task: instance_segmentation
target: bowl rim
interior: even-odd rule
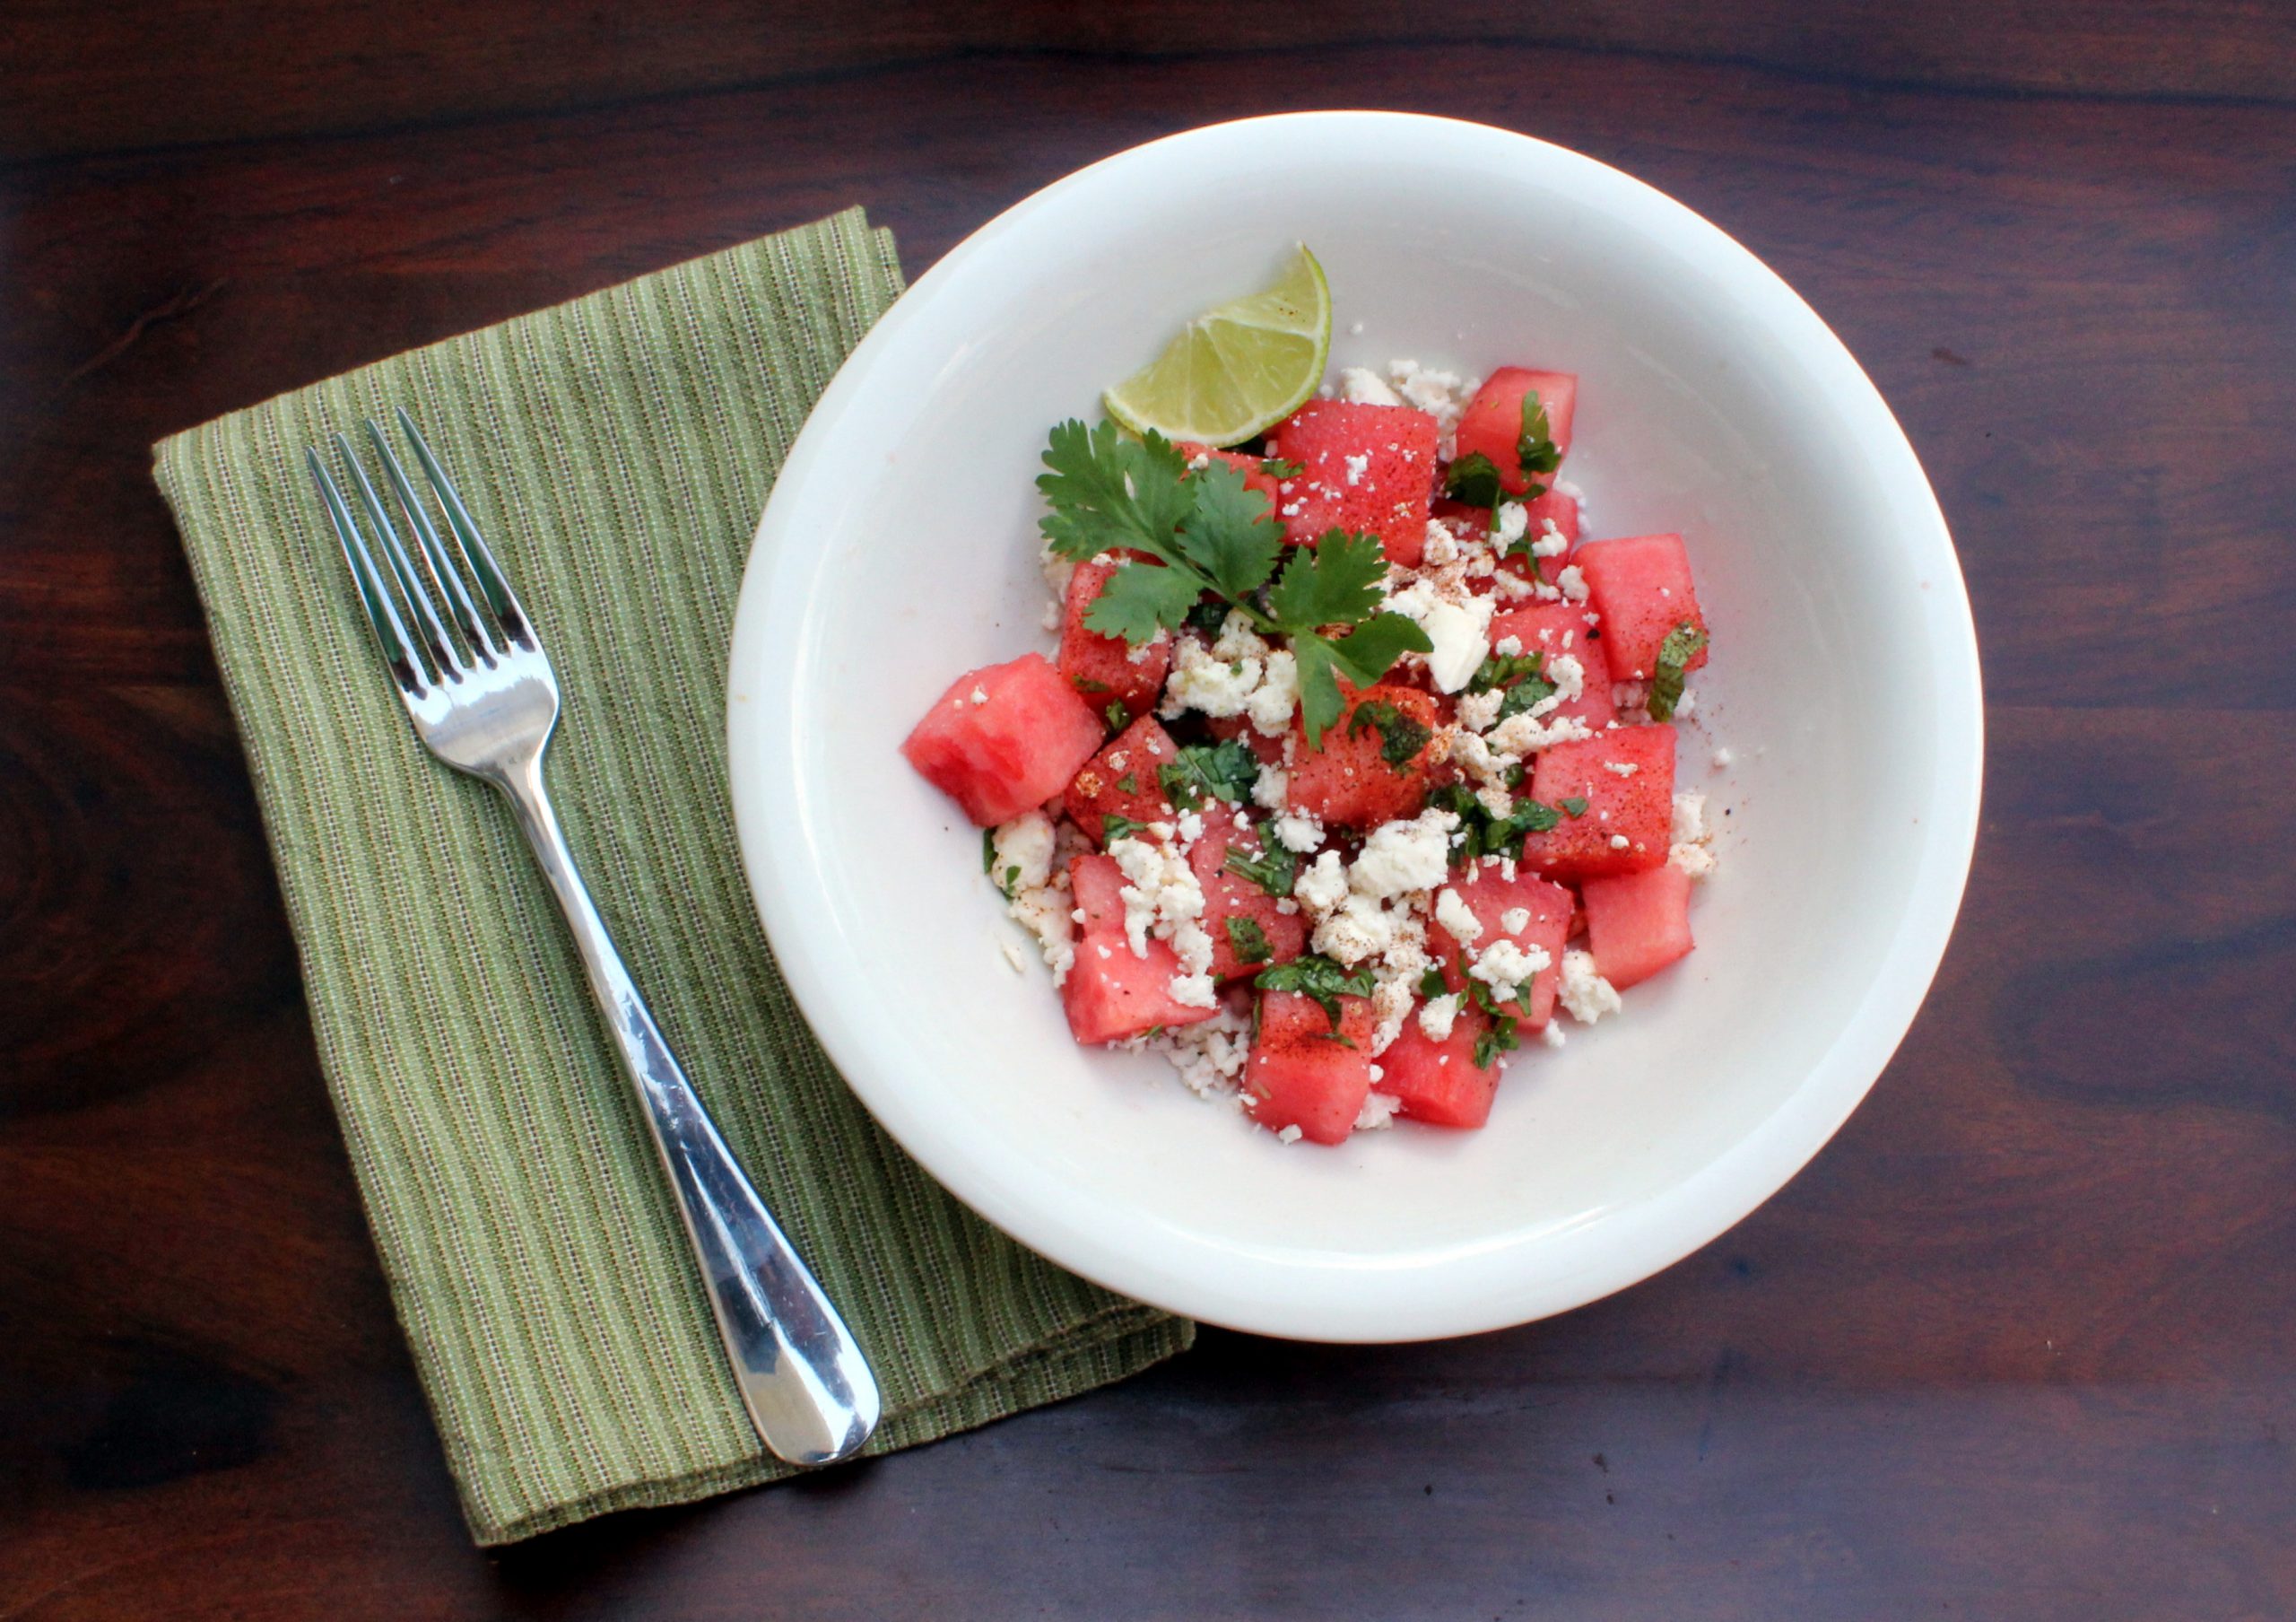
[[[1719,226],[1636,178],[1570,149],[1497,126],[1414,113],[1335,110],[1279,114],[1201,126],[1119,152],[1059,179],[990,219],[926,270],[853,350],[807,418],[765,503],[741,585],[727,667],[728,779],[745,876],[788,987],[831,1059],[881,1126],[952,1195],[1022,1244],[1108,1288],[1187,1316],[1248,1331],[1300,1339],[1387,1343],[1508,1328],[1583,1305],[1635,1284],[1711,1243],[1784,1186],[1829,1141],[1878,1079],[1922,1005],[1951,937],[1975,851],[1984,755],[1982,688],[1973,618],[1944,513],[1900,423],[1845,344],[1789,284]],[[1124,1214],[1069,1190],[1055,1200],[1034,1197],[1028,1162],[929,1101],[877,1062],[868,1013],[803,945],[816,912],[834,904],[794,835],[805,823],[793,692],[808,603],[822,570],[821,549],[777,545],[801,519],[813,476],[876,363],[968,269],[1070,192],[1239,140],[1255,145],[1294,130],[1316,139],[1438,140],[1531,157],[1614,209],[1637,211],[1655,227],[1682,233],[1794,341],[1874,463],[1929,584],[1923,632],[1937,670],[1938,771],[1920,820],[1925,835],[1905,911],[1861,999],[1826,1050],[1773,1112],[1697,1172],[1657,1197],[1605,1212],[1601,1243],[1537,1281],[1515,1266],[1526,1247],[1558,1243],[1553,1234],[1455,1249],[1437,1257],[1309,1268],[1272,1257],[1244,1258],[1160,1231],[1177,1253],[1160,1256],[1108,1237],[1109,1220]]]

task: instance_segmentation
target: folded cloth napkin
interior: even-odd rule
[[[744,883],[731,829],[721,706],[732,612],[756,516],[782,458],[819,391],[902,285],[891,239],[855,210],[341,376],[174,436],[155,448],[156,477],[178,520],[254,778],[299,950],[320,1055],[392,1294],[476,1540],[500,1544],[620,1507],[684,1501],[789,1474],[757,1441],[737,1397],[637,1107],[600,1030],[555,906],[498,795],[435,763],[413,737],[361,622],[346,571],[301,467],[302,448],[403,404],[425,427],[541,628],[566,694],[552,774],[561,817],[611,929],[726,1137],[854,1329],[886,1390],[875,1453],[932,1439],[1121,1378],[1187,1347],[1193,1326],[1091,1286],[1021,1249],[954,1202],[873,1125],[815,1044],[778,973]]]

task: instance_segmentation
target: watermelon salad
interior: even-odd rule
[[[1222,449],[1069,421],[1053,430],[1043,459],[1043,551],[1059,646],[959,676],[908,736],[904,755],[978,826],[987,877],[1039,949],[1078,1042],[1163,1052],[1190,1086],[1282,1138],[1331,1145],[1400,1118],[1455,1129],[1483,1125],[1509,1060],[1622,1008],[1622,993],[1691,952],[1693,891],[1713,870],[1704,795],[1677,790],[1678,731],[1710,651],[1684,541],[1674,533],[1584,540],[1580,495],[1558,475],[1570,446],[1579,381],[1569,374],[1505,365],[1479,381],[1398,361],[1385,372],[1351,368],[1256,441]]]

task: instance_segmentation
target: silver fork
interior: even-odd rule
[[[443,536],[374,421],[364,424],[416,548],[410,554],[344,434],[333,438],[385,560],[380,568],[317,450],[307,448],[308,467],[339,539],[371,629],[420,740],[445,763],[492,784],[506,795],[566,916],[595,998],[637,1092],[699,1266],[739,1391],[759,1434],[772,1452],[795,1464],[827,1464],[857,1452],[880,1417],[881,1394],[860,1348],[726,1146],[665,1042],[581,879],[544,787],[543,759],[560,711],[559,685],[534,625],[479,533],[451,479],[403,408],[396,416],[447,521]]]

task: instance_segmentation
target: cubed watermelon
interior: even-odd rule
[[[1572,919],[1574,901],[1570,890],[1521,868],[1513,878],[1506,877],[1504,864],[1496,859],[1482,859],[1454,870],[1448,886],[1457,892],[1482,929],[1471,944],[1477,952],[1503,937],[1527,950],[1544,951],[1550,965],[1532,977],[1529,1013],[1518,1016],[1525,1028],[1535,1030],[1549,1021],[1559,988],[1561,964]],[[1455,992],[1465,989],[1466,982],[1460,966],[1460,945],[1439,920],[1428,928],[1428,951],[1440,964],[1446,986]],[[1508,929],[1511,914],[1520,910],[1526,917]]]
[[[1311,998],[1292,992],[1267,992],[1261,998],[1257,1029],[1242,1081],[1247,1112],[1273,1132],[1296,1126],[1309,1140],[1326,1144],[1341,1143],[1351,1134],[1370,1087],[1369,1048],[1377,1025],[1369,999],[1348,995],[1337,998],[1342,1016],[1336,1033],[1328,1014]]]
[[[1000,824],[1058,795],[1106,736],[1102,720],[1040,654],[1030,653],[1010,662],[975,670],[958,678],[938,699],[905,740],[901,753],[921,774],[955,799],[972,822],[984,827]]]
[[[1673,629],[1686,623],[1704,632],[1705,623],[1695,595],[1686,549],[1680,535],[1662,534],[1588,542],[1571,555],[1586,579],[1592,606],[1599,614],[1612,671],[1616,680],[1646,680],[1655,674],[1659,644]],[[1692,670],[1707,663],[1707,650],[1703,647],[1685,663]]]
[[[1489,1021],[1474,1007],[1463,1007],[1455,1018],[1448,1036],[1439,1042],[1425,1035],[1416,1010],[1405,1020],[1402,1032],[1378,1059],[1382,1075],[1377,1085],[1380,1091],[1397,1097],[1402,1115],[1439,1126],[1477,1129],[1486,1122],[1500,1077],[1498,1060],[1484,1068],[1474,1064],[1474,1049]]]
[[[1416,816],[1431,787],[1428,758],[1439,717],[1438,704],[1427,693],[1385,681],[1349,697],[1339,719],[1323,731],[1320,748],[1308,748],[1303,726],[1294,725],[1298,741],[1288,784],[1288,807],[1333,824],[1366,829],[1393,819]],[[1415,737],[1417,746],[1397,762],[1386,757]]]
[[[1665,863],[1669,852],[1676,737],[1673,725],[1614,728],[1588,739],[1553,746],[1536,755],[1531,780],[1532,797],[1548,806],[1565,810],[1565,801],[1585,800],[1581,815],[1565,815],[1554,829],[1526,838],[1524,862],[1557,877],[1578,878],[1644,871]]]
[[[1231,850],[1249,859],[1264,854],[1261,839],[1251,825],[1228,807],[1216,803],[1204,810],[1204,831],[1189,852],[1189,862],[1206,900],[1202,922],[1213,943],[1213,974],[1223,981],[1297,957],[1305,947],[1306,922],[1296,908],[1287,913],[1280,909],[1277,897],[1257,883],[1227,868],[1226,858]],[[1257,929],[1265,952],[1247,960],[1237,937],[1250,945],[1252,930]]]
[[[1537,603],[1496,614],[1488,634],[1495,652],[1501,642],[1510,638],[1520,644],[1522,652],[1543,654],[1550,670],[1559,656],[1567,655],[1578,660],[1583,675],[1582,691],[1578,698],[1565,701],[1552,715],[1580,720],[1600,730],[1614,718],[1611,676],[1603,639],[1591,633],[1586,609],[1573,603]]]
[[[1154,716],[1142,715],[1074,775],[1065,792],[1065,806],[1071,818],[1094,842],[1105,845],[1103,817],[1112,814],[1139,824],[1171,821],[1176,812],[1159,780],[1159,768],[1177,759],[1177,747]]]
[[[1527,541],[1535,541],[1543,536],[1545,525],[1551,521],[1565,543],[1575,547],[1581,534],[1579,506],[1575,498],[1552,490],[1523,502],[1526,513]],[[1570,558],[1568,552],[1535,558],[1518,546],[1500,561],[1500,569],[1524,579],[1538,579],[1552,584]]]
[[[1286,738],[1281,734],[1273,736],[1261,732],[1247,715],[1208,718],[1203,722],[1206,730],[1217,739],[1239,739],[1262,765],[1282,765]]]
[[[1073,1034],[1079,1042],[1091,1045],[1124,1040],[1161,1026],[1186,1025],[1209,1017],[1217,1010],[1182,1004],[1171,998],[1170,983],[1182,971],[1177,955],[1168,943],[1150,938],[1145,955],[1135,955],[1124,929],[1123,875],[1114,860],[1100,855],[1077,857],[1070,866],[1072,894],[1084,918],[1071,968],[1060,991]]]
[[[1135,650],[1120,637],[1107,636],[1086,628],[1083,618],[1119,564],[1115,562],[1089,561],[1075,566],[1066,591],[1057,665],[1060,672],[1095,711],[1106,716],[1111,704],[1121,704],[1126,716],[1144,715],[1155,709],[1172,660],[1172,637],[1165,631]]]
[[[1438,425],[1433,415],[1412,408],[1312,399],[1268,435],[1269,455],[1300,465],[1301,472],[1279,483],[1277,511],[1291,542],[1311,543],[1330,528],[1375,535],[1391,562],[1415,567],[1422,558],[1437,459]]]
[[[1517,367],[1500,367],[1482,384],[1462,414],[1455,434],[1456,455],[1483,454],[1498,468],[1505,490],[1522,494],[1535,479],[1543,484],[1551,482],[1552,475],[1530,475],[1522,469],[1518,453],[1525,395],[1535,389],[1547,414],[1550,437],[1559,451],[1567,454],[1570,442],[1578,378],[1573,374],[1537,371]]]
[[[1637,983],[1686,955],[1693,946],[1688,914],[1692,877],[1669,863],[1638,874],[1586,879],[1582,888],[1590,949],[1600,973],[1620,990]]]
[[[1202,458],[1208,458],[1235,468],[1243,474],[1246,487],[1261,493],[1267,500],[1271,514],[1277,504],[1279,482],[1274,475],[1264,471],[1265,458],[1232,451],[1218,449],[1197,442],[1178,441],[1175,447],[1190,464]]]

